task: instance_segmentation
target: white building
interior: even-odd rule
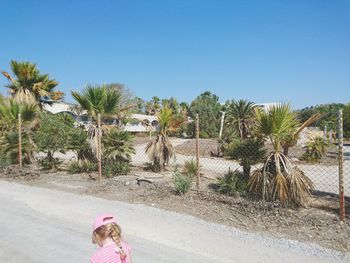
[[[157,130],[158,124],[157,117],[152,115],[136,114],[131,114],[127,119],[127,123],[123,125],[117,120],[108,120],[108,125],[115,125],[120,127],[126,131],[140,133],[148,132],[152,132]],[[79,114],[74,110],[74,105],[62,102],[52,102],[49,104],[47,103],[43,104],[43,109],[53,114],[63,113],[67,113],[72,115],[78,125],[87,125],[92,122],[90,121],[85,111]]]

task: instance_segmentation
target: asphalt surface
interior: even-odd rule
[[[124,237],[132,247],[133,259],[134,263],[171,262],[211,263],[216,262],[311,262],[350,262],[350,257],[331,250],[325,250],[315,245],[306,244],[295,241],[267,238],[257,234],[245,233],[235,229],[202,221],[190,216],[178,214],[150,207],[102,199],[90,196],[80,195],[13,183],[0,180],[0,262],[66,262],[88,262],[90,256],[96,248],[91,242],[91,225],[95,216],[102,212],[110,212],[116,215],[124,232]]]

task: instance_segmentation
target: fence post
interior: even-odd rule
[[[341,221],[343,221],[345,217],[345,210],[344,189],[344,169],[343,165],[344,161],[343,137],[343,114],[342,109],[340,109],[338,115],[338,140],[339,160],[339,199],[340,205],[339,216]]]
[[[196,169],[196,180],[197,192],[199,192],[199,187],[200,171],[199,154],[199,116],[197,112],[196,117]]]
[[[18,155],[19,167],[20,171],[22,168],[22,135],[21,131],[22,127],[22,122],[21,113],[18,113]]]
[[[101,161],[102,163],[102,156],[101,158],[102,153],[101,144],[101,115],[102,114],[98,113],[97,120],[97,151],[98,169],[98,181],[101,182],[102,172],[102,166]]]

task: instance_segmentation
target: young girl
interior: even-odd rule
[[[121,236],[121,229],[116,220],[114,216],[110,214],[104,214],[97,217],[93,225],[92,243],[98,244],[100,248],[91,256],[90,261],[92,263],[132,263],[129,245],[122,241]]]

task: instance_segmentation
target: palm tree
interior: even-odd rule
[[[11,82],[7,86],[9,89],[12,96],[14,97],[16,96],[23,99],[23,98],[28,97],[35,100],[37,104],[41,107],[41,98],[45,96],[51,97],[52,94],[56,99],[61,97],[64,95],[61,93],[53,92],[53,90],[59,83],[53,79],[50,79],[48,74],[41,74],[36,65],[32,63],[28,62],[18,62],[13,60],[9,63],[11,64],[11,69],[15,77],[13,77],[8,73],[4,71],[1,73]]]
[[[129,132],[125,131],[121,131],[117,129],[114,128],[105,136],[103,140],[104,150],[104,155],[108,158],[116,160],[129,162],[131,158],[132,154],[134,154],[135,150],[132,144],[132,137]]]
[[[313,183],[293,162],[289,157],[283,154],[283,144],[293,133],[299,125],[296,117],[288,104],[280,104],[271,108],[266,111],[257,109],[256,113],[255,132],[263,138],[268,139],[272,144],[273,150],[264,162],[263,168],[254,172],[249,181],[250,190],[257,193],[262,193],[263,199],[274,200],[279,200],[282,205],[289,205],[296,206],[303,205],[307,200],[310,195],[313,188]]]
[[[240,100],[236,101],[232,100],[227,107],[226,114],[226,118],[225,122],[227,126],[228,126],[234,129],[232,130],[237,130],[240,136],[241,140],[243,140],[247,139],[249,133],[249,129],[251,125],[251,121],[254,114],[254,103],[246,100]]]
[[[2,146],[2,154],[6,154],[8,153],[3,151],[5,150],[9,152],[11,156],[9,157],[13,158],[14,154],[17,153],[20,168],[22,168],[22,151],[25,155],[25,160],[29,162],[33,159],[33,149],[34,145],[31,134],[31,125],[36,117],[37,108],[36,104],[28,104],[19,102],[15,99],[4,99],[0,104],[0,131]],[[25,139],[24,148],[22,148],[22,132]],[[18,141],[13,141],[16,139]]]
[[[314,113],[316,114],[311,115],[306,121],[297,127],[296,128],[294,132],[283,142],[283,151],[284,155],[288,156],[289,152],[289,148],[295,146],[298,140],[301,133],[304,129],[320,119],[323,116],[319,113]]]
[[[164,105],[161,110],[157,113],[157,117],[159,125],[159,129],[156,136],[147,145],[145,150],[149,157],[153,163],[153,167],[155,171],[162,171],[169,162],[170,158],[174,156],[174,150],[172,145],[168,137],[168,133],[172,131],[176,131],[184,121],[175,117],[171,109],[166,105]]]
[[[95,140],[96,151],[96,155],[98,162],[98,170],[99,182],[101,179],[101,163],[102,159],[101,140],[102,135],[101,128],[101,116],[111,116],[117,114],[119,110],[119,106],[121,95],[115,89],[111,89],[106,85],[88,85],[82,93],[72,91],[72,95],[74,99],[78,102],[82,109],[86,110],[88,114],[92,118],[94,123],[92,127],[94,131],[90,133]],[[97,127],[97,129],[94,128]]]

